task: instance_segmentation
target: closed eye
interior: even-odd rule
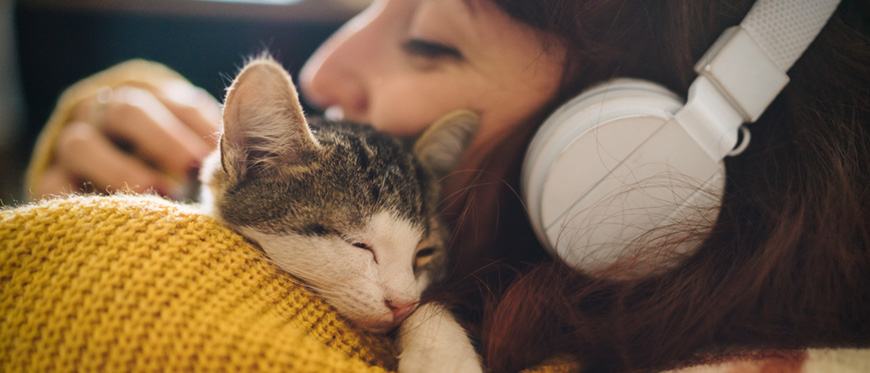
[[[434,254],[435,252],[435,248],[426,248],[419,250],[416,254],[416,258],[423,258],[428,257]]]
[[[372,253],[373,259],[376,264],[378,263],[377,257],[374,252],[373,248],[369,245],[365,243],[359,242],[349,242],[352,246],[368,251]]]
[[[420,57],[429,59],[448,58],[452,58],[458,60],[462,60],[463,56],[461,52],[454,48],[443,44],[419,39],[412,38],[404,42],[402,45],[403,50],[411,56]]]
[[[414,266],[413,266],[415,270],[423,267],[430,263],[434,254],[436,253],[436,249],[432,247],[428,247],[420,250],[415,254]]]

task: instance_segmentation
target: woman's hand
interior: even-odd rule
[[[35,196],[59,193],[77,192],[84,189],[94,191],[130,190],[138,192],[153,190],[163,195],[178,199],[183,197],[202,160],[216,147],[220,125],[220,105],[214,98],[204,91],[185,82],[178,81],[157,87],[141,85],[124,85],[112,88],[104,87],[93,97],[79,103],[75,108],[69,123],[65,126],[56,143],[53,160],[33,192]]]

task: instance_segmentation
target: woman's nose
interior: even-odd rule
[[[365,122],[368,109],[369,84],[372,72],[370,68],[377,58],[378,26],[374,23],[380,11],[373,6],[368,9],[347,23],[325,42],[304,65],[300,74],[300,88],[308,103],[321,108],[340,107],[346,118]]]

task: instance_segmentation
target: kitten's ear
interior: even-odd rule
[[[283,166],[303,163],[313,158],[319,149],[319,145],[310,130],[304,116],[295,87],[290,76],[277,62],[266,56],[251,61],[243,68],[228,90],[223,111],[223,132],[220,145],[222,165],[233,183],[243,180],[247,177],[266,172],[278,171]]]
[[[435,172],[437,178],[442,178],[454,170],[459,160],[469,145],[477,130],[479,123],[479,118],[476,113],[466,110],[456,110],[444,116],[428,127],[414,144],[414,154],[425,164]]]

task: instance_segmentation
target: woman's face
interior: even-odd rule
[[[308,101],[322,108],[340,108],[345,119],[369,123],[379,130],[398,135],[416,134],[444,114],[456,109],[471,109],[479,114],[481,121],[478,134],[472,147],[486,148],[486,144],[495,144],[513,128],[534,115],[555,96],[562,74],[564,51],[557,43],[545,43],[543,34],[513,19],[488,1],[446,0],[376,0],[368,9],[349,22],[326,42],[310,59],[301,71],[301,88]]]

